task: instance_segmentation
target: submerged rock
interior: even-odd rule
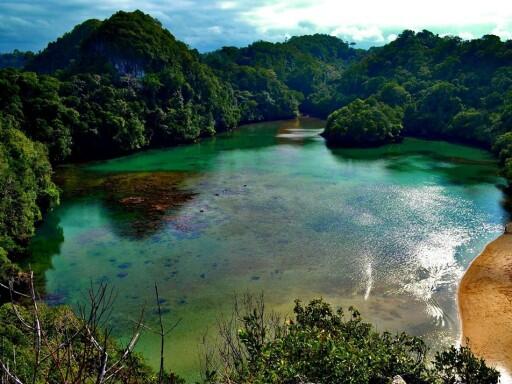
[[[508,234],[512,234],[512,222],[511,222],[507,224],[505,228],[505,233]]]

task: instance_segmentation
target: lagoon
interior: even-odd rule
[[[91,283],[107,282],[116,288],[117,298],[112,322],[117,337],[126,337],[141,307],[145,306],[148,326],[156,324],[154,284],[158,284],[166,322],[182,321],[167,339],[167,367],[188,378],[197,378],[202,337],[206,332],[213,337],[217,319],[231,310],[234,293],[264,293],[267,306],[289,316],[295,298],[306,300],[320,296],[335,305],[356,306],[366,320],[373,322],[380,330],[402,331],[424,336],[433,348],[457,342],[460,333],[456,301],[457,283],[472,259],[501,232],[508,216],[503,206],[503,180],[498,175],[498,167],[491,155],[483,150],[443,142],[406,138],[402,143],[367,149],[329,149],[320,135],[325,121],[305,118],[294,120],[253,124],[191,145],[148,151],[103,162],[62,167],[55,176],[63,191],[62,204],[48,215],[31,244],[31,258],[27,261],[38,274],[40,288],[50,304],[72,304],[80,303]],[[158,337],[147,331],[137,347],[154,367],[158,364]]]

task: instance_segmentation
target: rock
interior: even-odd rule
[[[512,234],[512,222],[510,223],[508,223],[505,228],[505,233],[508,234]]]
[[[403,378],[400,376],[398,375],[393,378],[392,384],[407,384]]]

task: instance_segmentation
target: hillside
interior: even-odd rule
[[[0,53],[0,69],[7,68],[23,68],[34,55],[32,52],[24,52],[17,50],[12,51],[14,52],[8,53]]]
[[[90,36],[93,31],[101,25],[101,21],[94,19],[90,19],[74,27],[73,30],[60,37],[54,42],[50,42],[46,48],[37,54],[25,66],[26,70],[49,74],[59,70],[65,69],[76,63],[80,56],[81,52],[81,45],[84,39]]]
[[[333,36],[318,34],[314,35],[294,37],[283,43],[256,42],[244,48],[226,47],[214,52],[203,55],[204,61],[215,70],[220,77],[231,84],[238,93],[238,99],[242,107],[242,121],[249,121],[291,117],[299,111],[303,113],[311,113],[308,99],[311,94],[322,91],[328,83],[337,79],[348,65],[364,55],[364,51],[355,49],[345,42]],[[278,113],[268,103],[279,104]]]
[[[119,12],[104,21],[88,20],[67,33],[38,54],[27,64],[26,69],[37,72],[39,77],[43,74],[50,74],[56,77],[59,109],[69,108],[77,112],[79,118],[72,124],[66,123],[63,129],[70,131],[69,147],[53,157],[61,161],[67,158],[84,160],[117,155],[150,146],[159,146],[194,140],[204,135],[212,135],[215,131],[233,128],[238,123],[238,109],[230,87],[221,83],[208,67],[201,63],[196,53],[180,42],[155,19],[139,11],[131,12]],[[32,92],[22,92],[22,87],[15,87],[14,94],[5,95],[4,105],[14,101],[23,105],[21,109],[28,108],[25,100]],[[33,118],[39,121],[44,120],[50,126],[55,124],[54,114],[41,113]],[[2,77],[8,77],[8,82],[15,85],[24,74],[14,75],[4,72]],[[31,119],[31,113],[24,113],[23,120]],[[37,139],[46,142],[39,132]]]
[[[177,40],[168,30],[164,29],[159,21],[139,11],[133,12],[119,12],[103,22],[87,36],[83,40],[81,48],[78,70],[83,71],[94,71],[106,69],[112,69],[121,74],[129,74],[141,78],[147,72],[155,72],[163,70],[167,66],[186,66],[192,64],[195,60],[195,54],[183,43]]]
[[[231,88],[219,80],[208,67],[200,62],[198,55],[184,44],[178,41],[153,18],[138,11],[117,13],[105,21],[89,20],[79,25],[32,58],[25,71],[10,68],[0,70],[0,123],[23,139],[20,143],[22,149],[10,150],[0,148],[1,158],[0,170],[8,175],[19,175],[23,179],[10,184],[11,188],[2,192],[5,196],[0,205],[0,252],[9,251],[9,258],[21,252],[34,231],[34,227],[50,205],[40,191],[51,176],[50,160],[53,165],[71,161],[80,161],[117,156],[146,148],[170,145],[194,141],[217,132],[234,128],[239,122],[239,110]],[[37,149],[39,177],[24,177],[35,160],[19,154],[23,150],[31,154]],[[53,200],[58,201],[58,192],[54,190]],[[17,212],[20,223],[11,216]]]
[[[512,174],[512,41],[502,41],[496,36],[488,35],[478,39],[467,41],[451,36],[442,37],[427,31],[418,32],[404,31],[396,40],[380,48],[372,49],[369,54],[346,69],[339,78],[327,83],[326,92],[311,95],[311,108],[318,116],[327,116],[335,110],[362,99],[374,98],[396,109],[403,117],[401,135],[417,136],[463,142],[494,150],[504,166],[504,175],[510,179]],[[351,141],[330,140],[332,145],[347,145]]]
[[[186,63],[194,60],[194,54],[184,43],[177,41],[169,31],[163,28],[159,21],[137,10],[133,12],[117,12],[109,18],[103,21],[92,19],[79,24],[54,42],[49,43],[47,47],[36,55],[26,66],[26,70],[49,74],[59,70],[65,70],[69,73],[93,72],[97,73],[110,72],[124,75],[128,74],[141,78],[145,72],[156,72],[169,65]]]

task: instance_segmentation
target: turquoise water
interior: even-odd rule
[[[402,143],[374,149],[328,149],[320,135],[324,121],[306,119],[249,125],[197,144],[162,150],[155,150],[109,161],[60,169],[56,177],[64,191],[62,205],[49,215],[32,244],[32,266],[38,272],[49,303],[79,303],[91,283],[110,282],[118,292],[114,320],[117,335],[123,339],[142,305],[146,306],[147,324],[155,323],[154,282],[158,283],[167,323],[182,320],[167,340],[166,356],[168,367],[191,379],[197,376],[203,334],[214,335],[217,318],[231,309],[234,292],[264,292],[269,307],[289,315],[295,298],[306,300],[321,296],[336,305],[355,305],[367,320],[374,322],[379,329],[402,330],[425,337],[435,347],[458,341],[459,331],[455,298],[457,283],[467,265],[489,241],[501,233],[506,217],[496,164],[486,151],[442,142],[407,139]],[[147,331],[138,347],[151,364],[157,365],[158,338]]]

